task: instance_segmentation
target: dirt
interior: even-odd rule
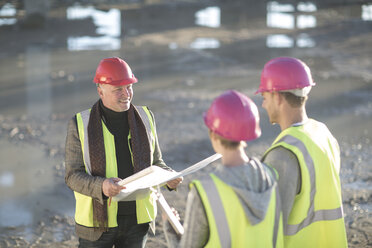
[[[0,247],[77,247],[77,239],[74,232],[74,195],[64,183],[64,144],[68,120],[76,113],[90,107],[98,97],[92,79],[99,60],[104,57],[119,56],[127,59],[139,81],[134,88],[134,104],[148,105],[155,115],[158,134],[165,162],[176,170],[180,170],[213,154],[202,116],[214,98],[226,89],[236,89],[248,95],[260,106],[262,101],[254,92],[258,86],[261,69],[266,61],[275,56],[293,56],[304,60],[310,67],[317,85],[312,91],[307,106],[309,116],[326,123],[339,142],[341,150],[341,177],[343,202],[349,247],[372,247],[372,172],[370,168],[372,144],[372,48],[372,10],[369,19],[361,19],[363,7],[357,4],[327,6],[322,3],[316,3],[318,7],[315,12],[290,12],[285,14],[313,16],[317,25],[307,28],[284,28],[268,27],[266,5],[261,3],[253,8],[248,8],[249,3],[238,1],[228,4],[214,1],[202,2],[172,2],[156,1],[149,4],[128,4],[100,5],[104,11],[116,8],[121,14],[120,49],[102,50],[101,46],[85,50],[69,50],[68,37],[86,36],[97,37],[96,28],[92,19],[66,20],[66,6],[54,6],[48,13],[48,20],[43,28],[31,29],[18,25],[0,26],[0,120]],[[279,132],[279,127],[270,125],[265,111],[259,106],[263,134],[260,139],[247,145],[247,154],[260,157]],[[189,181],[211,171],[212,165],[197,173],[187,176],[177,192],[163,192],[170,205],[176,208],[183,217]],[[195,13],[208,7],[219,7],[221,16],[219,27],[197,26]],[[268,47],[267,36],[281,34],[296,41],[301,37],[310,37],[315,45],[301,48],[297,42],[288,47]],[[156,235],[150,234],[147,247],[167,247],[159,215],[156,222]],[[198,38],[214,39],[215,48],[199,49],[191,47]]]

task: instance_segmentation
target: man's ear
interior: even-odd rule
[[[208,133],[210,138],[212,138],[213,132],[209,129],[208,128]]]
[[[97,85],[97,92],[100,97],[101,99],[103,95],[103,90],[100,85]]]
[[[209,130],[209,136],[212,141],[212,139],[215,140],[217,138],[216,135],[213,131]]]
[[[218,148],[221,144],[221,140],[219,139],[217,134],[211,131],[209,131],[210,143],[211,141],[212,146],[214,149],[218,149],[217,146]]]

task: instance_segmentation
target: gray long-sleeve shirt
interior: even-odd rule
[[[237,194],[244,209],[247,217],[251,223],[256,224],[263,220],[266,215],[267,207],[271,198],[271,191],[275,182],[273,175],[267,172],[268,169],[258,165],[252,159],[250,163],[236,167],[229,167],[219,164],[213,173],[218,177],[231,186]],[[204,247],[208,241],[209,237],[209,227],[206,213],[201,199],[195,187],[192,187],[188,194],[184,224],[185,233],[180,237],[176,235],[166,221],[163,226],[169,247]]]
[[[281,204],[283,215],[283,223],[286,224],[290,213],[292,209],[293,203],[296,196],[300,191],[301,187],[301,175],[300,166],[296,156],[295,157],[294,153],[287,149],[279,146],[270,151],[264,158],[263,162],[276,170],[279,176],[278,180],[279,192],[281,200]]]

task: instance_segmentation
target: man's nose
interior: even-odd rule
[[[121,92],[123,96],[128,97],[130,96],[130,93],[128,89],[127,88],[123,88]]]

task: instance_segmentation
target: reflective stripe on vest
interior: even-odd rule
[[[150,142],[151,153],[152,153],[155,146],[155,135],[156,137],[155,129],[153,125],[153,123],[154,123],[151,115],[149,111],[146,107],[138,107],[137,110],[139,113],[142,119],[144,124],[147,131],[146,134],[147,132],[148,139]]]
[[[77,114],[78,131],[82,145],[82,151],[86,172],[91,175],[91,167],[89,151],[88,128],[90,113],[90,109],[89,109]],[[76,207],[75,219],[78,224],[85,226],[93,227],[92,198],[81,194],[75,191]],[[149,193],[149,196],[136,201],[136,205],[137,219],[138,223],[145,223],[153,221],[156,216],[156,206],[155,197]],[[146,107],[137,107],[137,109],[145,126],[147,135],[150,143],[151,154],[154,152],[155,141],[156,135],[151,114]],[[107,145],[105,141],[106,162],[106,166],[116,164],[116,159],[114,141],[113,135],[108,130],[102,121],[104,140],[109,140]],[[108,205],[108,221],[109,227],[113,227],[117,226],[116,218],[117,212],[117,202],[112,202],[110,207]],[[107,177],[117,176],[117,169],[114,167],[116,175],[110,173]],[[112,171],[112,165],[108,171]],[[129,131],[128,141],[130,137],[130,133]],[[111,155],[107,155],[108,150]],[[151,163],[153,158],[151,155]],[[106,174],[107,172],[107,167],[106,168]]]
[[[201,183],[211,203],[211,207],[213,214],[214,215],[216,224],[221,247],[231,247],[231,236],[230,231],[221,199],[215,184],[210,176],[205,180],[201,181]]]
[[[218,181],[221,187],[228,187],[232,190],[233,189],[215,176],[212,174],[204,180],[198,181],[194,181],[193,183],[201,196],[204,207],[207,213],[210,234],[209,235],[209,239],[206,247],[223,247],[221,248],[230,247],[239,247],[248,245],[238,238],[242,236],[237,237],[233,235],[234,229],[229,223],[228,219],[230,209],[225,209],[221,196],[222,192],[221,193],[216,185]],[[273,228],[272,247],[283,247],[283,237],[280,206],[279,208],[280,200],[277,188],[275,186],[271,201],[267,211],[273,211],[275,216],[273,216],[271,220],[268,219],[269,213],[268,213],[263,221],[256,225],[267,225],[259,227],[263,230],[262,235],[266,237],[268,233],[266,232],[272,228]],[[254,237],[248,233],[244,233],[245,238],[258,240],[257,244],[263,245],[267,244],[263,238]],[[230,192],[236,196],[235,201],[231,201],[231,194],[228,196],[229,200],[228,204],[237,204],[241,205],[240,201],[235,193]],[[244,223],[246,218],[245,213],[243,213],[244,217],[240,220]],[[235,237],[235,245],[233,245],[233,237]],[[274,203],[273,197],[276,199]],[[248,221],[248,225],[252,228]],[[239,243],[240,240],[244,243]]]
[[[81,112],[81,116],[84,129],[84,134],[86,134],[84,138],[84,151],[83,155],[87,173],[90,175],[91,175],[91,167],[89,150],[89,146],[88,131],[88,126],[90,114],[90,109],[88,109],[86,110]]]
[[[314,200],[316,192],[315,174],[315,170],[313,160],[305,146],[302,141],[290,135],[286,135],[280,139],[277,143],[284,142],[291,145],[296,147],[302,152],[310,177],[310,185],[311,189],[310,194],[310,204],[306,218],[300,223],[295,225],[291,225],[287,224],[285,228],[284,235],[293,235],[302,229],[314,222],[319,221],[335,220],[343,217],[342,205],[338,208],[332,209],[327,209],[314,211]]]

